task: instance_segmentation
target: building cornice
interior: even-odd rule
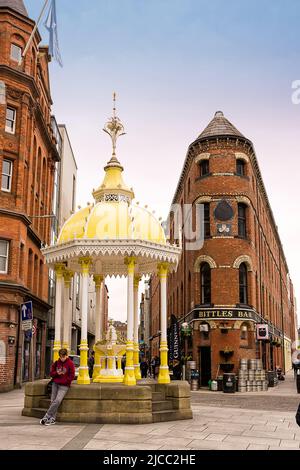
[[[19,293],[19,294],[27,297],[31,300],[36,304],[40,306],[44,309],[49,310],[53,308],[52,306],[35,295],[31,293],[29,289],[26,287],[20,284],[14,283],[12,282],[0,281],[0,290],[5,289],[6,291],[15,292]],[[19,305],[19,303],[10,300],[9,303]]]
[[[28,228],[31,224],[32,223],[30,219],[23,213],[21,213],[5,209],[0,208],[0,214],[2,214],[8,217],[11,217],[16,218],[20,220],[25,223],[25,224]]]
[[[30,90],[34,99],[36,99],[39,97],[40,93],[33,77],[21,71],[8,66],[1,63],[0,68],[0,75],[7,78],[14,79],[20,82],[20,81],[30,88]]]
[[[40,250],[41,248],[41,240],[32,228],[31,226],[32,222],[28,216],[26,214],[13,211],[5,209],[0,209],[0,215],[5,215],[3,216],[15,218],[21,220],[27,227],[27,231],[28,235],[31,239],[37,246]]]

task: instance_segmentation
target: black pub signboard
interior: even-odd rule
[[[251,320],[255,322],[260,322],[260,317],[255,311],[248,309],[231,308],[233,309],[196,309],[195,318],[206,320]]]

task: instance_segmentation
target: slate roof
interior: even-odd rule
[[[245,136],[238,131],[233,124],[230,123],[224,116],[223,111],[217,111],[213,119],[199,136],[196,140],[203,139],[218,136],[223,136],[240,137],[245,138]]]
[[[25,6],[23,0],[0,0],[0,8],[3,7],[7,7],[12,9],[23,15],[28,17],[28,14]]]

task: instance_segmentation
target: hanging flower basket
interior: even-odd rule
[[[186,322],[181,325],[181,334],[184,336],[190,336],[192,331],[191,326],[187,323]]]
[[[219,351],[221,355],[222,356],[226,358],[232,357],[231,356],[234,354],[234,350],[228,347],[225,348]]]

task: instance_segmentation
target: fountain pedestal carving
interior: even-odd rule
[[[124,375],[121,366],[121,360],[123,356],[126,352],[126,343],[120,344],[117,343],[117,334],[114,326],[110,324],[104,341],[100,341],[95,344],[95,350],[100,353],[100,362],[101,366],[99,375],[95,378],[93,380],[94,383],[123,383],[124,379]]]

